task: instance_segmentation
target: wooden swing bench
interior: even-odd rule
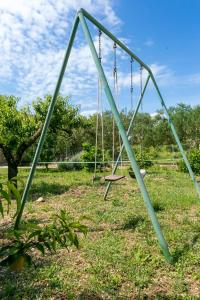
[[[109,181],[112,182],[120,180],[124,178],[126,176],[122,175],[117,175],[113,174],[111,175],[105,176],[105,181]]]

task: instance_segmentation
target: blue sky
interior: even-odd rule
[[[167,105],[170,106],[180,102],[193,105],[199,104],[200,84],[200,43],[199,34],[200,20],[199,16],[200,4],[199,0],[169,0],[165,1],[153,0],[128,1],[116,0],[61,0],[56,2],[52,0],[37,0],[33,1],[19,0],[0,0],[0,12],[1,16],[0,29],[0,61],[1,65],[0,74],[0,94],[13,94],[21,97],[21,104],[30,103],[38,96],[42,97],[48,93],[53,93],[73,20],[76,10],[82,7],[87,10],[99,20],[152,68]],[[97,107],[96,98],[96,90],[97,76],[95,67],[88,48],[85,43],[82,31],[79,29],[62,87],[62,93],[71,96],[71,102],[80,105],[83,113],[88,114],[95,112]],[[119,77],[119,108],[130,108],[130,58],[117,48],[117,57]],[[111,87],[113,83],[112,73],[113,61],[113,44],[103,35],[102,44],[103,65]],[[160,108],[158,99],[151,84],[143,103],[144,110],[152,113]],[[134,64],[134,102],[139,97],[139,66]],[[97,45],[97,30],[90,25],[96,47]],[[107,108],[106,96],[103,96],[103,107]]]

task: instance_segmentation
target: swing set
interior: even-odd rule
[[[172,262],[173,259],[171,255],[153,207],[150,197],[143,179],[143,175],[137,164],[134,151],[130,143],[130,133],[147,87],[150,78],[156,90],[166,117],[177,144],[184,160],[199,197],[200,195],[200,189],[198,184],[182,146],[170,116],[151,69],[138,57],[111,33],[100,23],[86,11],[84,9],[80,9],[77,13],[72,29],[62,66],[45,121],[38,145],[35,153],[31,169],[27,181],[22,197],[20,209],[15,222],[15,228],[16,230],[19,226],[32,182],[41,151],[45,140],[45,138],[54,109],[56,101],[61,85],[76,34],[79,22],[82,28],[85,38],[88,45],[98,73],[99,78],[98,82],[98,102],[101,96],[101,89],[104,89],[104,91],[111,109],[113,116],[113,124],[117,126],[120,140],[120,151],[116,161],[113,165],[112,175],[107,178],[108,182],[104,198],[107,196],[111,183],[117,179],[120,179],[116,175],[117,168],[121,159],[123,150],[125,149],[131,164],[132,170],[139,186],[145,205],[151,221],[160,246],[165,258],[168,262]],[[100,32],[100,37],[102,32],[114,42],[114,53],[116,53],[116,47],[118,47],[127,53],[131,58],[131,69],[132,67],[133,60],[139,64],[142,72],[143,68],[148,74],[144,85],[141,89],[141,93],[138,101],[132,115],[128,130],[126,131],[118,110],[117,103],[117,74],[116,59],[114,65],[114,71],[115,99],[109,85],[101,63],[101,48],[98,54],[94,45],[92,37],[87,24],[86,20],[90,22],[97,27]],[[133,109],[133,99],[131,94],[131,106]],[[133,93],[133,81],[131,84],[131,93]],[[105,149],[102,146],[103,154]]]

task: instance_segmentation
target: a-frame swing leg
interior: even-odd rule
[[[131,130],[135,120],[137,114],[141,103],[145,93],[150,77],[149,73],[148,75],[145,84],[139,99],[133,114],[127,131],[127,135],[129,138],[129,134]],[[123,143],[121,149],[114,166],[112,173],[112,175],[116,173],[120,158],[124,150],[124,145]],[[111,186],[111,181],[107,183],[106,189],[104,195],[104,200],[106,200],[109,190]]]
[[[199,195],[200,198],[200,188],[193,172],[189,162],[186,155],[179,138],[177,134],[176,130],[174,126],[171,118],[169,114],[163,98],[161,94],[152,72],[150,72],[151,79],[155,87],[159,97],[166,116],[170,127],[175,139],[181,153],[189,173],[194,185],[198,195]]]
[[[30,172],[27,181],[22,197],[20,210],[17,216],[14,228],[17,229],[19,226],[24,208],[28,195],[34,175],[37,163],[44,143],[46,134],[48,129],[51,118],[56,102],[56,101],[60,88],[62,82],[66,67],[70,54],[73,43],[76,33],[79,22],[79,20],[78,16],[76,16],[73,27],[71,33],[68,45],[63,62],[61,69],[56,86],[50,105],[48,111],[43,128],[37,147],[35,154]]]
[[[90,33],[82,10],[80,10],[79,13],[80,22],[82,26],[84,34],[88,44],[97,69],[99,75],[106,95],[109,103],[117,125],[124,145],[131,163],[132,168],[136,176],[136,179],[140,188],[144,201],[146,207],[161,248],[165,257],[168,262],[172,262],[172,257],[169,251],[167,242],[164,237],[157,218],[147,190],[136,161],[134,152],[129,142],[125,129],[121,120],[120,115],[118,111],[112,94],[105,75],[102,67],[99,61],[97,53]]]

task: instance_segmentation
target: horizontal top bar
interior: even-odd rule
[[[126,52],[135,60],[141,65],[151,74],[152,74],[151,70],[148,65],[147,65],[136,55],[130,50],[119,40],[100,23],[92,16],[85,10],[82,8],[81,8],[78,13],[79,14],[77,15],[82,14],[90,21],[95,25],[108,36],[117,44]]]

